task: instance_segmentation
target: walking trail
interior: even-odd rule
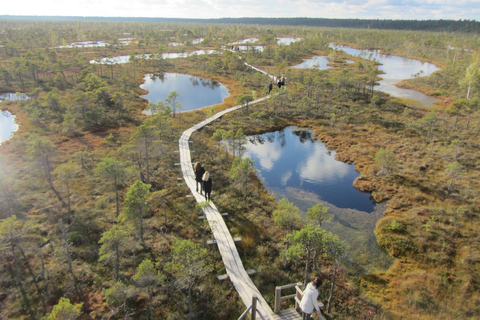
[[[264,320],[269,319],[273,320],[280,319],[302,319],[294,309],[284,310],[278,314],[275,314],[265,300],[247,273],[238,252],[233,239],[225,222],[222,216],[212,201],[210,201],[208,206],[204,210],[205,216],[208,221],[224,263],[228,277],[234,286],[240,297],[247,308],[252,304],[252,297],[257,296],[257,315]],[[198,203],[205,202],[205,197],[196,191],[196,182],[190,153],[189,140],[192,134],[197,130],[221,117],[225,114],[243,108],[242,104],[234,107],[224,110],[184,131],[179,141],[180,159],[180,163],[184,179],[187,185]],[[273,76],[267,74],[266,72],[245,63],[245,64],[254,69],[267,75],[273,79]],[[255,104],[268,98],[268,96],[255,100],[250,104]]]

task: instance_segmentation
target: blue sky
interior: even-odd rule
[[[159,17],[192,18],[254,17],[311,17],[334,18],[385,19],[416,19],[420,20],[443,19],[467,19],[480,21],[480,0],[335,0],[331,1],[323,0],[18,0],[16,1],[4,1],[0,8],[0,15],[95,16],[124,17]]]

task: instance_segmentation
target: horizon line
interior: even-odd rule
[[[409,19],[365,18],[337,18],[315,17],[304,17],[300,16],[296,17],[259,17],[261,16],[253,17],[230,17],[208,18],[163,17],[154,17],[138,16],[134,17],[130,16],[84,16],[62,15],[20,15],[2,14],[0,18],[62,18],[99,19],[105,18],[106,19],[149,19],[192,20],[196,20],[200,21],[205,20],[213,20],[230,19],[234,20],[245,19],[312,19],[335,20],[356,20],[385,21],[470,21],[479,22],[478,20],[474,19]]]

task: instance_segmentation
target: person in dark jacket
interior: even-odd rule
[[[272,90],[273,88],[273,85],[271,81],[268,86],[268,93],[269,95]]]
[[[198,186],[200,183],[200,192],[202,195],[203,186],[203,182],[202,178],[205,172],[205,169],[201,166],[200,162],[196,162],[194,166],[195,177],[196,183],[196,190],[198,193]]]
[[[205,192],[205,198],[207,201],[210,200],[210,197],[212,189],[212,180],[208,171],[206,171],[202,177],[204,190]]]

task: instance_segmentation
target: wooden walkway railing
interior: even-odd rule
[[[250,309],[253,298],[255,301],[255,309],[261,319],[266,320],[289,319],[293,320],[302,318],[294,311],[286,311],[283,315],[274,313],[254,284],[244,267],[232,237],[228,229],[222,216],[212,201],[210,201],[208,206],[203,210],[211,228],[217,245],[222,257],[228,277],[232,283],[246,307]],[[181,168],[185,182],[190,189],[197,202],[201,203],[205,201],[204,197],[196,191],[196,182],[190,153],[189,142],[192,133],[228,113],[243,108],[242,104],[222,111],[184,131],[179,140],[180,160]],[[269,98],[267,96],[250,102],[250,104],[255,104]],[[263,71],[247,64],[249,66],[260,72],[272,77]],[[255,314],[251,315],[254,319]]]

